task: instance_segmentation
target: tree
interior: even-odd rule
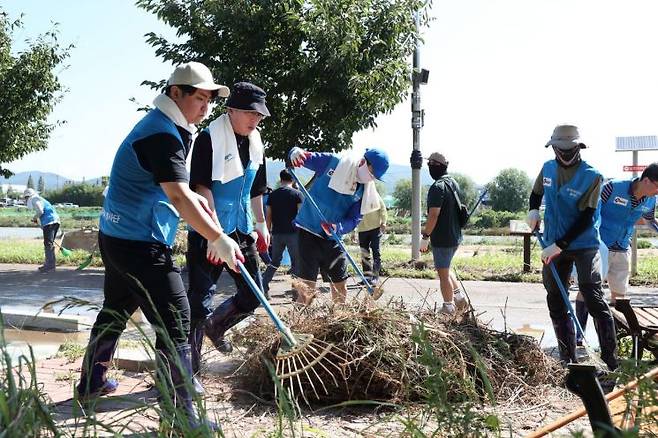
[[[528,199],[531,188],[531,181],[526,173],[518,169],[510,168],[501,171],[487,186],[492,209],[496,211],[505,211],[516,212],[527,208]]]
[[[28,187],[26,188],[30,188],[34,189],[34,183],[31,173],[28,178],[26,186]]]
[[[45,192],[45,181],[43,177],[44,176],[40,176],[37,185],[37,190],[40,194],[44,194]]]
[[[0,199],[4,199],[5,197],[4,186],[0,184]]]
[[[395,207],[410,212],[412,204],[412,184],[411,179],[402,179],[397,181],[392,196],[395,200]],[[429,189],[429,186],[421,186],[421,210],[424,210],[426,205],[427,193]]]
[[[20,20],[10,21],[7,14],[0,9],[0,174],[7,178],[13,174],[10,170],[1,166],[2,163],[8,163],[21,158],[28,153],[45,149],[51,132],[62,122],[49,123],[47,119],[56,103],[61,99],[62,87],[57,78],[55,71],[68,56],[70,46],[62,48],[57,41],[57,35],[55,30],[39,36],[34,40],[26,40],[27,47],[16,54],[12,50],[12,33],[23,26]]]
[[[414,11],[422,10],[423,24],[427,23],[427,2],[420,0],[287,0],[257,2],[242,0],[211,1],[185,0],[137,0],[136,4],[176,29],[183,42],[172,42],[153,33],[147,33],[147,42],[154,47],[158,56],[175,64],[196,60],[208,65],[219,82],[230,84],[242,80],[251,81],[268,91],[268,106],[272,115],[263,122],[263,137],[270,145],[268,152],[272,158],[284,158],[291,146],[300,145],[311,150],[338,151],[351,146],[353,133],[362,129],[375,126],[375,119],[378,114],[390,111],[407,96],[411,81],[409,58],[413,51],[415,40]],[[154,88],[161,88],[165,82],[144,81]],[[212,117],[218,116],[223,108],[217,107]]]
[[[103,206],[103,187],[84,183],[77,184],[66,184],[63,188],[48,192],[48,198],[51,203],[57,203],[70,202],[82,206]]]
[[[459,186],[459,190],[458,192],[461,202],[466,205],[470,209],[475,203],[477,199],[477,190],[474,181],[468,176],[463,174],[457,173],[451,173],[451,176],[455,179]]]
[[[6,197],[9,198],[13,199],[18,198],[18,194],[15,190],[10,184],[7,189]]]

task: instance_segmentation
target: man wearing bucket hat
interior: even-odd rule
[[[209,127],[200,133],[195,142],[191,163],[190,185],[195,191],[206,199],[211,210],[215,212],[223,229],[240,249],[243,256],[243,263],[257,284],[262,284],[258,262],[258,253],[268,249],[270,237],[263,210],[263,194],[267,192],[266,169],[263,144],[257,126],[270,113],[266,105],[266,92],[250,82],[239,82],[234,85],[226,104],[226,112],[210,123]],[[224,336],[226,331],[251,314],[260,304],[246,282],[230,261],[218,259],[208,261],[205,256],[208,239],[191,229],[188,235],[187,264],[189,276],[188,297],[190,301],[192,324],[190,337],[193,353],[193,368],[198,373],[204,333],[219,351],[226,353],[232,351],[232,345]],[[233,279],[238,291],[213,310],[212,298],[216,290],[216,283],[225,269]]]
[[[157,372],[163,385],[160,397],[161,406],[175,406],[179,419],[192,428],[206,427],[217,428],[214,424],[199,419],[194,409],[190,384],[192,376],[190,347],[188,343],[190,312],[186,291],[172,252],[180,216],[209,241],[207,257],[214,260],[221,258],[231,264],[241,255],[238,247],[211,216],[207,201],[189,189],[189,179],[185,164],[196,124],[205,118],[209,102],[217,96],[226,97],[229,91],[226,86],[215,84],[210,69],[195,61],[178,66],[168,80],[164,93],[154,99],[154,108],[140,120],[120,145],[115,157],[110,176],[112,182],[105,197],[100,219],[99,246],[105,267],[104,302],[93,327],[82,367],[77,393],[84,400],[116,391],[117,381],[107,378],[106,374],[120,335],[125,328],[128,317],[139,307],[156,331]],[[200,385],[195,381],[195,391],[202,392]]]
[[[616,335],[614,321],[609,308],[603,297],[601,282],[601,267],[599,249],[600,208],[599,204],[602,175],[580,157],[580,151],[587,146],[579,141],[579,132],[575,125],[558,125],[545,147],[553,147],[555,158],[545,163],[534,184],[529,202],[528,224],[532,230],[537,229],[541,220],[539,210],[543,197],[545,201],[544,226],[544,239],[546,246],[541,255],[544,266],[542,272],[543,282],[547,292],[547,304],[558,343],[560,359],[564,364],[577,362],[575,330],[562,297],[557,280],[567,289],[569,277],[574,265],[577,272],[579,288],[593,318],[601,347],[601,357],[612,371],[618,367]],[[549,266],[552,261],[555,265],[559,279],[554,278]]]
[[[447,173],[449,163],[443,154],[434,151],[428,158],[428,167],[430,175],[434,181],[427,194],[427,219],[423,230],[420,250],[425,253],[431,247],[434,263],[440,283],[440,288],[443,300],[441,312],[447,314],[454,314],[457,309],[461,310],[467,306],[467,300],[451,268],[451,262],[462,240],[462,232],[458,214],[461,203],[458,197],[459,186],[455,179]]]
[[[658,230],[658,223],[655,217],[656,194],[658,196],[658,163],[654,163],[647,166],[639,178],[608,181],[603,187],[601,194],[601,221],[600,232],[603,245],[600,250],[603,263],[603,277],[607,279],[611,294],[611,305],[615,304],[617,298],[625,298],[628,287],[630,268],[630,243],[636,224],[648,224],[654,231]],[[588,311],[581,293],[576,298],[576,315],[584,331],[588,317]],[[577,337],[577,344],[583,343],[578,332]],[[608,256],[603,256],[604,250]]]
[[[54,244],[57,233],[60,227],[59,217],[55,209],[48,200],[38,195],[36,191],[32,188],[28,188],[24,191],[23,196],[27,207],[35,211],[32,221],[38,224],[42,228],[44,245],[45,259],[44,264],[38,268],[38,272],[45,273],[56,270],[56,258]]]
[[[295,146],[289,153],[290,163],[295,167],[303,166],[315,172],[314,181],[309,193],[329,222],[322,222],[319,215],[308,199],[304,200],[294,221],[299,230],[299,248],[298,252],[301,256],[297,274],[301,281],[295,283],[298,302],[309,305],[315,296],[316,279],[320,269],[325,270],[332,283],[332,297],[334,302],[343,303],[346,299],[347,260],[340,247],[331,237],[331,227],[340,236],[353,230],[364,215],[378,209],[380,205],[374,179],[381,179],[388,169],[389,165],[388,155],[384,150],[375,148],[366,150],[361,157],[347,156],[340,158],[336,154],[308,152]]]

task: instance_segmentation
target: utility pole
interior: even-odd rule
[[[427,83],[429,71],[420,68],[420,19],[419,12],[415,13],[415,28],[416,32],[415,47],[413,58],[413,63],[412,80],[413,86],[411,107],[412,113],[411,123],[413,135],[413,149],[411,154],[410,161],[412,172],[412,206],[411,210],[412,218],[412,252],[411,256],[412,260],[418,260],[420,256],[421,212],[421,187],[420,172],[423,160],[420,148],[420,132],[424,124],[424,111],[421,107],[420,85]]]

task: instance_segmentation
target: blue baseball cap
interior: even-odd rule
[[[367,161],[373,168],[373,174],[376,178],[381,180],[381,177],[385,174],[389,167],[389,159],[388,155],[384,150],[376,148],[371,149],[366,149],[366,152],[364,153],[364,157]]]

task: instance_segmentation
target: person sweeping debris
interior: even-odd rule
[[[48,200],[38,195],[36,191],[31,188],[27,188],[23,194],[27,207],[35,211],[32,221],[37,224],[42,228],[44,245],[45,260],[43,265],[38,268],[38,271],[42,273],[52,272],[56,269],[55,238],[60,227],[59,216],[54,208]]]
[[[198,393],[204,390],[197,381],[192,389],[191,349],[188,340],[190,321],[190,309],[184,285],[172,251],[180,216],[209,241],[206,257],[214,260],[221,259],[231,263],[241,256],[239,249],[212,217],[206,200],[190,190],[185,162],[197,124],[206,116],[209,102],[217,96],[228,97],[229,91],[226,86],[215,84],[210,70],[203,64],[191,62],[177,67],[169,79],[164,92],[154,99],[154,108],[138,122],[119,147],[111,171],[111,184],[105,198],[100,218],[99,247],[105,268],[103,307],[96,318],[82,365],[80,380],[76,389],[80,399],[87,400],[114,392],[119,382],[106,376],[120,335],[125,329],[128,318],[139,307],[156,331],[156,369],[160,391],[161,425],[172,424],[176,428],[184,426],[186,430],[203,428],[217,430],[219,426],[200,417],[193,406],[193,390]]]
[[[542,272],[543,282],[547,292],[547,304],[557,340],[560,359],[563,364],[576,363],[576,339],[574,326],[557,282],[561,282],[564,290],[568,287],[569,276],[575,264],[579,287],[588,308],[593,317],[601,349],[601,358],[611,371],[618,367],[615,325],[609,308],[603,297],[601,282],[601,268],[599,250],[599,235],[600,213],[599,202],[602,177],[598,171],[581,159],[580,151],[587,146],[579,141],[579,132],[575,125],[559,125],[554,130],[551,138],[545,146],[553,148],[556,158],[545,162],[536,180],[530,195],[527,221],[532,231],[537,230],[541,220],[539,209],[545,197],[544,236],[545,247],[540,255],[544,264]],[[555,278],[550,270],[553,262],[559,278]]]
[[[378,148],[369,149],[360,157],[346,156],[341,158],[334,154],[310,152],[295,146],[289,153],[290,164],[295,167],[302,166],[315,172],[314,182],[309,192],[310,198],[306,197],[294,222],[299,229],[299,247],[300,261],[297,274],[301,281],[295,282],[298,303],[309,305],[315,297],[316,278],[320,269],[324,269],[332,282],[332,300],[337,303],[344,303],[347,295],[346,281],[347,277],[347,261],[340,245],[332,236],[332,230],[338,236],[348,233],[357,226],[363,215],[379,208],[379,198],[375,185],[375,179],[381,179],[389,168],[389,159],[386,152]],[[322,215],[327,221],[321,220]]]
[[[605,184],[601,193],[601,222],[600,231],[601,239],[608,251],[607,264],[607,279],[611,294],[610,304],[614,306],[616,298],[624,298],[628,289],[630,268],[630,245],[635,225],[639,223],[647,223],[654,231],[658,231],[658,223],[655,217],[656,195],[658,195],[658,163],[651,163],[643,172],[639,178],[624,180],[612,180]],[[588,317],[588,309],[580,292],[576,301],[576,315],[584,332]],[[578,332],[577,337],[577,344],[583,343]]]

